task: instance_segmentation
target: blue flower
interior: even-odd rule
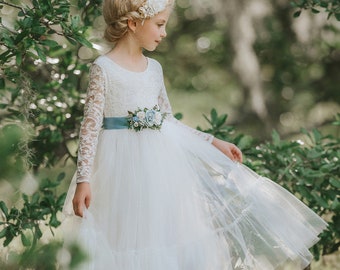
[[[154,123],[155,115],[155,111],[153,110],[147,110],[145,114],[145,120],[148,126],[152,126]]]
[[[165,118],[166,113],[161,113],[158,105],[154,105],[153,109],[148,109],[146,108],[142,109],[138,108],[135,112],[128,111],[128,117],[129,128],[133,129],[136,131],[140,131],[146,128],[155,129],[160,129],[164,118]]]

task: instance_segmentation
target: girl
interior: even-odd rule
[[[307,267],[312,257],[308,249],[318,240],[317,236],[326,227],[326,223],[290,193],[270,180],[259,176],[242,165],[242,153],[235,145],[217,139],[212,136],[187,127],[173,117],[163,81],[162,68],[158,62],[143,55],[143,49],[153,52],[166,35],[165,29],[173,4],[173,0],[104,0],[103,13],[107,26],[104,37],[115,45],[110,52],[97,58],[91,68],[84,118],[81,126],[77,170],[69,190],[64,209],[70,220],[77,222],[74,232],[91,258],[82,269],[149,270],[178,270],[275,269],[286,261],[299,261],[299,268]]]

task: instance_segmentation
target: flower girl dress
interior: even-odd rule
[[[75,236],[89,255],[89,259],[79,269],[150,270],[234,270],[238,269],[259,270],[275,269],[288,261],[298,261],[299,269],[308,265],[312,258],[309,248],[318,241],[318,234],[328,226],[321,218],[290,193],[272,181],[258,175],[243,165],[232,161],[210,143],[214,137],[186,126],[173,117],[164,84],[162,68],[158,62],[148,57],[147,69],[142,72],[133,72],[123,68],[106,56],[99,56],[91,67],[87,101],[81,130],[77,172],[70,186],[64,208],[67,217],[64,224],[70,232],[65,237]],[[125,126],[103,127],[103,118],[126,118],[129,112],[145,108],[153,108],[158,105],[161,112],[167,114],[159,131],[148,128],[136,131]],[[72,200],[77,182],[89,181],[92,193],[91,204],[83,219],[73,215]]]

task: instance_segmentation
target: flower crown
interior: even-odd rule
[[[165,10],[168,2],[168,0],[146,0],[144,4],[138,10],[143,19],[151,18],[152,17],[156,15],[162,11]]]

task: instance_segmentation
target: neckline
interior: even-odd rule
[[[122,70],[132,73],[137,74],[143,74],[147,72],[149,70],[150,62],[149,58],[145,56],[146,60],[147,60],[147,64],[146,68],[142,71],[133,71],[126,68],[122,66],[117,63],[111,58],[108,55],[104,54],[106,55],[102,55],[106,58],[112,63],[116,66]]]

